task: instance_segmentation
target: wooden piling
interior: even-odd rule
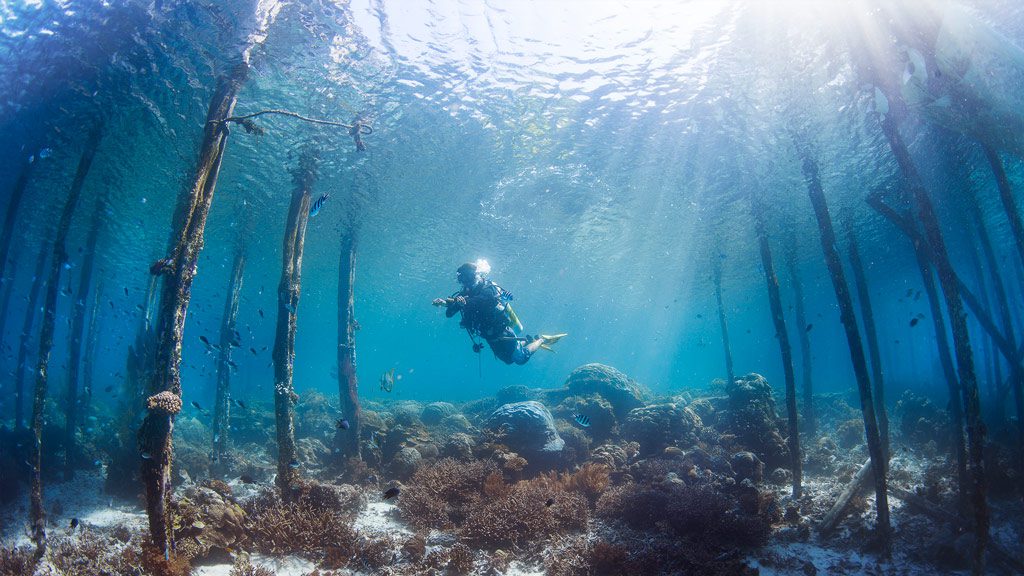
[[[354,310],[354,291],[357,244],[354,224],[342,235],[339,274],[339,340],[338,355],[339,377],[339,397],[342,418],[348,418],[349,430],[336,429],[337,443],[342,455],[348,458],[361,458],[359,438],[361,433],[361,411],[357,392],[358,384],[356,365],[356,343],[355,339],[356,325]]]
[[[802,494],[802,474],[795,381],[791,347],[785,321],[778,280],[775,270],[765,227],[763,209],[758,199],[752,195],[752,204],[756,233],[758,237],[761,260],[763,266],[776,337],[779,343],[785,378],[786,402],[788,421],[788,436],[787,443],[790,450],[792,478],[792,494],[794,499],[799,499]]]
[[[813,400],[812,366],[809,331],[810,325],[807,321],[805,306],[805,300],[802,282],[797,266],[796,257],[797,250],[795,237],[792,237],[790,249],[786,251],[786,263],[794,296],[794,310],[801,356],[803,412],[801,416],[805,432],[809,435],[814,435],[816,431],[816,420],[814,415]]]
[[[1022,219],[999,153],[991,145],[983,144],[984,151],[992,169],[997,185],[1004,210],[1010,225],[1018,255],[1022,263],[1024,263],[1024,223]]]
[[[28,357],[32,349],[33,329],[38,308],[38,301],[43,287],[46,283],[45,271],[50,253],[45,242],[41,247],[38,254],[22,327],[15,377],[15,427],[20,428],[24,425],[25,387],[25,377],[28,361]],[[52,233],[47,233],[44,238],[52,237]]]
[[[840,311],[841,319],[846,335],[858,388],[872,473],[875,481],[876,509],[876,531],[884,554],[888,556],[890,549],[890,520],[886,478],[887,462],[877,422],[869,373],[853,305],[851,293],[840,260],[834,228],[823,191],[817,163],[798,141],[797,145],[810,198],[818,224],[825,262],[830,274]]]
[[[6,324],[7,309],[7,303],[13,288],[14,279],[8,266],[13,233],[20,207],[34,163],[27,158],[23,158],[19,175],[12,189],[5,216],[3,226],[0,230],[0,284],[6,295],[0,308],[0,338],[3,338],[3,329]]]
[[[727,316],[723,302],[722,289],[722,270],[721,257],[716,253],[711,257],[713,274],[713,280],[723,347],[727,379],[729,383],[733,382],[735,378],[733,360],[730,344]]]
[[[278,304],[276,332],[273,354],[275,373],[274,397],[275,403],[276,433],[278,448],[277,485],[286,501],[291,500],[296,490],[300,474],[295,441],[294,406],[298,398],[293,389],[293,377],[294,349],[297,326],[297,308],[301,291],[301,270],[305,235],[310,209],[312,188],[316,179],[316,157],[310,153],[304,153],[300,159],[300,165],[295,174],[296,186],[292,195],[283,243],[283,255],[282,272],[278,288]]]
[[[876,326],[873,313],[867,279],[856,236],[850,220],[846,218],[845,223],[849,249],[849,257],[862,318],[872,372],[873,399],[886,465],[888,461],[890,436],[889,435],[889,424],[884,397],[884,391],[883,370]]]
[[[217,386],[214,406],[213,431],[213,453],[220,462],[229,448],[230,433],[232,350],[241,343],[237,341],[238,334],[236,329],[238,310],[243,282],[243,276],[246,260],[246,252],[243,244],[236,251],[224,306],[219,343]]]
[[[102,135],[102,125],[97,125],[89,135],[55,233],[46,294],[43,305],[35,388],[33,397],[32,428],[34,439],[31,459],[32,471],[30,506],[31,535],[36,547],[36,555],[40,558],[45,554],[46,544],[45,515],[42,498],[41,466],[43,411],[48,384],[49,359],[52,349],[56,321],[57,301],[62,271],[68,260],[66,244],[72,218],[77,207],[85,179],[88,174]],[[67,398],[67,403],[77,403],[77,397]]]
[[[899,132],[892,114],[887,114],[881,120],[881,127],[906,181],[918,216],[931,252],[945,300],[952,331],[955,354],[965,414],[970,472],[972,482],[971,499],[975,525],[975,546],[972,571],[979,576],[984,573],[984,561],[989,531],[989,519],[987,503],[987,484],[984,463],[985,430],[981,417],[979,393],[970,341],[959,283],[950,261],[937,216],[910,153]]]
[[[151,267],[151,272],[163,278],[159,309],[157,314],[155,355],[149,388],[148,411],[138,433],[141,458],[141,475],[146,491],[146,509],[153,543],[162,555],[170,556],[174,548],[172,516],[169,512],[171,495],[172,432],[175,417],[181,407],[181,352],[185,320],[207,219],[228,138],[228,130],[223,120],[231,116],[239,90],[248,76],[249,66],[245,59],[219,80],[212,98],[204,126],[204,133],[193,181],[177,212],[171,254]]]

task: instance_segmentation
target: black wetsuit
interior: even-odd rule
[[[507,364],[524,364],[529,360],[531,353],[525,348],[525,340],[518,338],[509,323],[505,307],[512,296],[492,281],[484,279],[473,286],[462,290],[456,295],[465,298],[465,305],[453,300],[447,305],[446,314],[449,318],[462,311],[460,326],[468,330],[472,336],[479,336],[486,340],[495,356]]]

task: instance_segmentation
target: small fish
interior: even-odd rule
[[[910,327],[914,327],[915,326],[919,323],[920,319],[915,317],[910,320]]]
[[[698,314],[695,316],[699,319],[702,319],[703,317],[703,315],[702,314]]]
[[[576,423],[583,427],[590,427],[590,419],[588,416],[581,414],[574,415],[574,419]]]
[[[129,295],[129,291],[127,287],[124,287],[124,292],[125,296],[127,296]]]
[[[38,157],[41,159],[45,159],[51,156],[53,152],[51,148],[42,148],[38,153]]]
[[[191,401],[191,405],[195,408],[200,411],[204,411],[203,410],[200,404],[196,401]]]
[[[94,466],[98,467],[102,466],[102,460],[98,459],[93,462]]]
[[[921,295],[921,291],[919,290],[915,293],[914,298],[915,302],[916,301],[920,299]]]
[[[300,464],[298,460],[293,458],[289,463],[289,467],[296,469],[300,466]]]
[[[400,494],[400,489],[397,487],[392,487],[383,493],[383,499],[386,500],[396,497]]]
[[[202,334],[199,338],[202,343],[208,347],[212,346],[211,345],[211,344],[207,337],[203,335]]]
[[[242,474],[239,479],[242,483],[247,484],[253,484],[255,483],[255,479],[251,476],[246,474]]]
[[[325,202],[329,198],[328,194],[324,193],[312,204],[310,212],[310,217],[316,216],[318,214]]]
[[[258,308],[258,313],[261,318],[263,318],[265,317],[264,312],[261,307],[259,310]]]
[[[395,369],[393,368],[381,375],[380,384],[380,389],[385,392],[389,393],[393,390],[395,378]]]
[[[255,348],[254,347],[250,347],[250,351],[254,356],[258,354]]]
[[[909,297],[913,295],[914,291],[913,289],[908,289],[905,295],[905,297]]]
[[[339,429],[343,430],[347,430],[350,428],[350,424],[348,420],[344,418],[337,420],[336,427]]]
[[[212,450],[209,454],[209,459],[211,463],[216,463],[218,459],[216,455]]]
[[[545,506],[547,507],[551,507],[555,502],[555,500],[554,498],[550,498],[545,502]]]
[[[143,451],[139,454],[143,459],[147,459],[147,460],[152,458],[152,455],[147,451]]]
[[[70,530],[74,530],[79,526],[80,522],[78,518],[72,518],[70,522]]]
[[[246,405],[243,401],[239,399],[235,399],[234,402],[238,407],[244,410],[248,408]]]

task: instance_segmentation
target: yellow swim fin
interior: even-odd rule
[[[559,333],[561,334],[548,335],[540,334],[539,337],[542,341],[540,348],[550,351],[554,351],[549,345],[556,343],[563,338],[569,334],[565,333]]]

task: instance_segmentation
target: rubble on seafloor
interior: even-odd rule
[[[883,561],[873,546],[874,497],[868,489],[855,496],[847,516],[832,535],[818,535],[816,525],[867,458],[858,412],[840,396],[818,396],[818,433],[803,439],[803,497],[791,498],[785,451],[786,429],[776,410],[777,393],[762,376],[751,374],[723,386],[658,397],[616,369],[592,363],[575,370],[558,389],[502,388],[496,396],[458,405],[445,402],[364,402],[360,460],[333,449],[336,409],[319,393],[307,393],[297,405],[299,460],[303,478],[285,501],[274,487],[273,407],[254,403],[234,423],[232,456],[211,462],[209,429],[201,417],[181,416],[175,430],[174,553],[166,559],[148,544],[145,514],[125,463],[138,457],[123,439],[83,437],[83,468],[71,483],[49,478],[46,488],[49,547],[37,565],[30,554],[24,466],[19,466],[23,434],[0,429],[0,484],[3,490],[0,575],[176,575],[229,576],[383,574],[548,574],[553,576],[595,574],[920,574],[968,572],[971,536],[924,515],[898,498],[892,498],[893,556]],[[955,468],[945,434],[946,416],[928,400],[907,393],[894,406],[890,482],[940,509],[955,510]],[[1020,501],[1013,493],[1016,474],[1005,448],[995,445],[989,452],[1001,467],[992,484],[993,539],[1007,550],[1020,550],[1024,535]],[[998,575],[1005,567],[992,561],[989,570]],[[383,497],[388,488],[398,488],[396,498]]]

